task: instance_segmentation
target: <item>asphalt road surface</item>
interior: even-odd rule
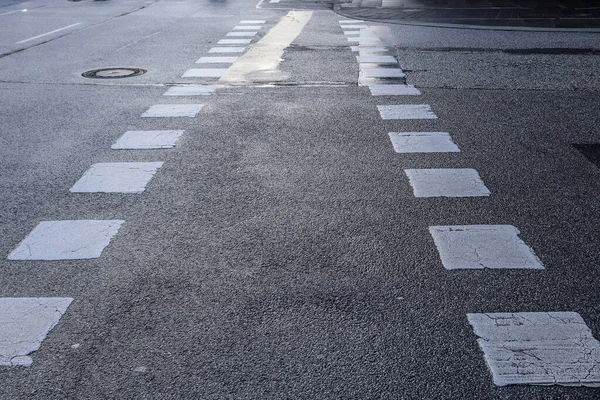
[[[102,1],[0,0],[0,399],[598,399],[600,380],[600,169],[591,161],[600,157],[598,148],[573,145],[600,143],[600,34],[591,32],[476,30],[351,21],[334,13],[330,4],[295,1],[106,0]],[[127,74],[122,68],[145,69],[142,75],[111,79],[87,79],[82,72],[106,68],[118,69],[107,76]]]

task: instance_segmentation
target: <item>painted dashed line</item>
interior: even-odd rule
[[[264,20],[243,20],[238,23],[239,24],[264,24],[267,22]]]
[[[230,32],[226,34],[226,37],[252,37],[256,36],[257,32]]]
[[[481,179],[477,171],[473,169],[404,169],[413,189],[415,197],[468,197],[489,196],[490,192]]]
[[[190,69],[185,72],[182,76],[183,78],[194,77],[205,77],[205,78],[209,77],[218,78],[226,74],[229,68],[201,68],[199,69]]]
[[[401,105],[381,105],[377,106],[379,110],[382,119],[386,120],[399,119],[437,119],[437,117],[431,109],[430,105],[424,104],[405,104]]]
[[[142,193],[148,183],[162,165],[162,162],[118,162],[114,163],[99,163],[92,165],[74,185],[70,190],[72,193]]]
[[[359,64],[365,63],[388,64],[398,64],[398,63],[397,59],[393,56],[370,55],[358,55],[360,56],[356,56],[356,59]]]
[[[214,47],[210,49],[209,49],[208,53],[243,53],[246,49],[246,47]]]
[[[30,366],[33,361],[29,355],[38,350],[42,342],[53,327],[57,325],[59,321],[73,300],[72,298],[0,298],[0,366]]]
[[[169,88],[163,95],[166,96],[207,96],[212,94],[216,89],[217,85],[189,85],[187,86],[174,86]]]
[[[520,231],[512,225],[467,225],[465,226],[433,226],[429,229],[439,253],[443,265],[447,270],[462,269],[545,269],[535,253],[518,237]]]
[[[233,28],[233,30],[241,30],[250,31],[254,30],[257,31],[261,29],[262,27],[262,25],[249,25],[241,26],[243,25],[238,25]]]
[[[411,85],[401,84],[377,84],[373,85],[368,85],[371,92],[372,96],[418,96],[422,94],[418,89]]]
[[[155,105],[151,107],[141,116],[147,118],[157,118],[180,117],[195,117],[199,111],[203,108],[203,104],[166,104],[162,105]]]
[[[445,132],[390,132],[389,135],[395,151],[398,153],[425,153],[448,152],[461,152],[457,145],[453,142],[449,134]]]
[[[115,150],[121,150],[160,149],[167,149],[175,147],[175,144],[178,139],[185,132],[182,130],[160,130],[156,131],[127,131],[110,147]]]
[[[63,260],[99,258],[103,250],[117,233],[124,221],[120,220],[68,220],[64,221],[42,221],[34,229],[8,256],[8,260]]]
[[[213,57],[207,56],[209,57],[202,57],[195,62],[200,64],[205,63],[232,63],[236,61],[239,57],[235,56],[229,57],[221,57],[215,56],[217,57]]]
[[[581,316],[574,312],[523,312],[511,313],[467,314],[468,320],[479,339],[477,340],[493,376],[494,383],[499,386],[522,384],[579,386],[600,387],[600,343],[593,336],[591,331]]]
[[[224,44],[247,44],[251,43],[252,39],[222,39],[218,41],[217,44],[223,45]]]
[[[396,68],[362,68],[360,74],[361,72],[362,77],[367,78],[404,78],[405,75],[402,69]]]

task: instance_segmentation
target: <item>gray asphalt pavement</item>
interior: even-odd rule
[[[598,33],[485,31],[367,23],[406,72],[406,83],[421,89],[421,96],[372,96],[367,87],[358,85],[359,66],[338,21],[344,19],[323,5],[304,2],[192,1],[0,1],[0,298],[67,297],[74,301],[33,354],[31,366],[0,366],[0,399],[598,399],[600,388],[552,386],[496,386],[466,314],[568,311],[580,313],[596,339],[600,339],[600,170],[571,145],[600,142],[600,42]],[[189,68],[226,68],[194,63],[213,49],[242,20],[265,20],[248,53],[294,9],[312,12],[308,23],[285,50],[278,67],[287,79],[222,85],[210,96],[162,96],[172,86],[218,83],[216,78],[181,78]],[[546,269],[445,269],[428,228],[435,225],[514,225]],[[41,221],[120,220],[126,221],[98,259],[8,261],[7,256]],[[68,192],[93,163],[164,161],[142,194]],[[475,168],[491,193],[490,197],[416,198],[403,170],[420,168]],[[462,152],[395,154],[388,132],[449,132]],[[186,130],[172,150],[110,150],[124,131]],[[382,120],[377,105],[431,104],[436,120]],[[205,104],[195,118],[140,118],[154,104]],[[149,71],[138,77],[100,80],[81,77],[86,70],[112,67],[137,67]],[[19,44],[24,40],[75,24],[81,24]]]

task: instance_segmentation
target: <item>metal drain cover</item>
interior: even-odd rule
[[[108,79],[124,78],[136,76],[144,74],[148,71],[138,68],[105,68],[103,69],[99,69],[83,72],[82,76],[87,78]]]

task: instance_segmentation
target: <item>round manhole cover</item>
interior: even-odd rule
[[[107,79],[124,78],[136,76],[144,74],[148,71],[138,68],[105,68],[103,69],[98,69],[84,72],[81,76],[88,78]]]

